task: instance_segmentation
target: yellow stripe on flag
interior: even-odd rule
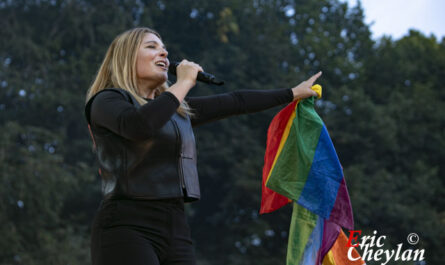
[[[330,250],[325,256],[323,260],[322,265],[338,265],[335,262],[332,251]]]

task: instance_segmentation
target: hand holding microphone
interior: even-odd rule
[[[177,82],[179,83],[184,82],[190,86],[191,87],[192,87],[196,84],[197,76],[198,72],[203,72],[203,70],[201,66],[193,62],[184,59],[180,62],[182,63],[172,62],[169,66],[169,73],[173,74],[177,76]]]
[[[197,80],[211,84],[221,85],[225,82],[216,81],[215,77],[212,75],[204,72],[201,66],[195,63],[186,60],[182,60],[181,63],[176,62],[172,62],[169,66],[169,74],[177,75],[177,79],[176,83],[169,87],[166,91],[168,91],[175,95],[181,103],[191,88],[195,85]]]
[[[188,61],[184,59],[180,63],[176,62],[172,62],[169,66],[169,73],[177,76],[178,81],[181,80],[193,80],[193,87],[196,83],[196,80],[210,84],[223,85],[224,83],[223,81],[219,81],[211,74],[204,72],[201,66],[195,63]]]

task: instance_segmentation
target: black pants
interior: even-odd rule
[[[184,211],[184,203],[182,198],[173,199],[146,201],[130,200],[109,200],[103,201],[93,221],[91,243],[92,265],[195,265],[196,261],[189,228]]]

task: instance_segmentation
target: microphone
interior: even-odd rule
[[[224,81],[218,81],[214,75],[204,72],[199,71],[197,75],[197,80],[205,83],[212,84],[220,86],[224,84]],[[175,75],[176,77],[176,68],[179,64],[179,62],[172,62],[169,66],[169,73]]]

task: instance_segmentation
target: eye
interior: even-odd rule
[[[153,49],[157,47],[153,45],[149,45],[149,46],[146,47],[148,48],[152,48]]]

